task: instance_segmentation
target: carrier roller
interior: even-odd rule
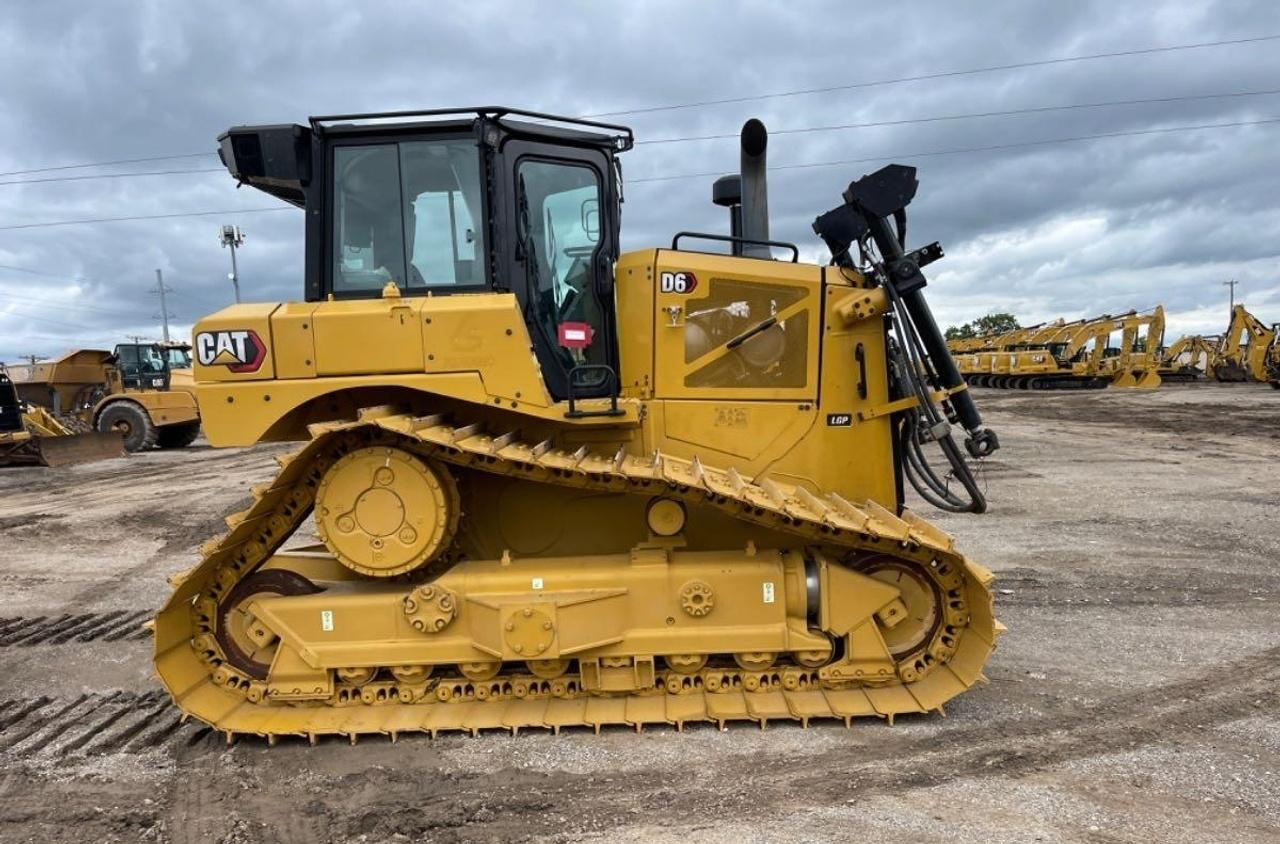
[[[983,679],[982,668],[1003,628],[993,617],[990,573],[955,552],[951,538],[906,510],[900,517],[871,502],[862,503],[661,454],[571,452],[466,425],[374,407],[352,422],[313,425],[311,442],[285,459],[275,480],[254,490],[252,505],[228,519],[229,533],[204,545],[200,564],[173,579],[175,589],[155,620],[158,675],[182,711],[227,736],[343,736],[502,729],[581,727],[709,722],[835,719],[940,711],[946,701]],[[458,519],[466,520],[464,489],[480,474],[637,500],[648,537],[612,553],[559,557],[514,555],[472,560],[459,550]],[[685,526],[717,520],[745,540],[732,548],[685,542]],[[283,552],[282,545],[314,510],[324,544]]]

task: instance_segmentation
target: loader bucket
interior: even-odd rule
[[[1129,370],[1124,370],[1117,373],[1112,380],[1111,386],[1119,388],[1130,388],[1138,386],[1138,381]]]
[[[41,465],[55,467],[120,457],[124,454],[123,437],[119,431],[99,432],[94,431],[63,436],[34,438]]]

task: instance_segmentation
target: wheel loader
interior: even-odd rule
[[[54,467],[121,456],[124,452],[120,432],[84,432],[72,430],[43,408],[29,405],[21,401],[6,368],[0,364],[0,466],[31,465]]]
[[[301,444],[181,576],[154,622],[156,672],[179,708],[228,736],[307,737],[524,729],[834,719],[932,712],[979,681],[998,634],[989,572],[963,555],[948,535],[903,506],[908,482],[927,503],[965,513],[987,507],[969,466],[999,446],[965,389],[923,295],[923,267],[943,255],[938,243],[907,250],[905,212],[918,187],[914,168],[891,165],[849,184],[839,205],[815,219],[814,230],[834,255],[827,267],[800,262],[798,246],[769,238],[764,124],[743,127],[739,173],[715,182],[712,198],[730,211],[729,234],[680,231],[664,246],[620,253],[621,157],[634,143],[627,127],[506,108],[317,116],[304,125],[239,126],[219,137],[221,158],[235,179],[305,210],[304,300],[231,306],[194,326],[196,392],[207,437],[215,447],[298,440]]]
[[[89,348],[72,351],[53,361],[11,366],[10,373],[21,399],[33,406],[43,408],[69,427],[102,432],[120,432],[126,451],[135,452],[154,447],[179,448],[192,444],[201,430],[190,366],[190,347],[185,344],[120,343],[111,352]]]

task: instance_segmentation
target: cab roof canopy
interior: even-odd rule
[[[306,190],[320,161],[318,140],[326,136],[377,135],[432,132],[469,132],[483,124],[483,143],[496,148],[508,137],[523,137],[567,145],[598,147],[613,153],[627,151],[635,144],[632,129],[621,125],[500,106],[477,107],[331,115],[310,118],[308,125],[286,124],[233,127],[218,137],[220,159],[239,183],[248,184],[301,208],[306,205]]]

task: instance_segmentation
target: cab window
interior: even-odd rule
[[[524,256],[533,313],[539,330],[555,349],[555,355],[567,372],[578,366],[609,364],[609,345],[605,330],[604,312],[595,288],[593,268],[601,240],[600,214],[601,188],[599,172],[587,165],[532,159],[521,161],[517,170],[521,249]],[[605,373],[599,372],[575,381],[577,387],[591,388]]]
[[[178,347],[168,347],[166,351],[167,362],[169,369],[184,369],[191,368],[191,359],[189,349]]]
[[[407,290],[482,285],[486,279],[480,160],[475,141],[454,139],[335,147],[334,152],[334,183],[333,246],[331,281],[333,293],[378,293],[389,281]]]

